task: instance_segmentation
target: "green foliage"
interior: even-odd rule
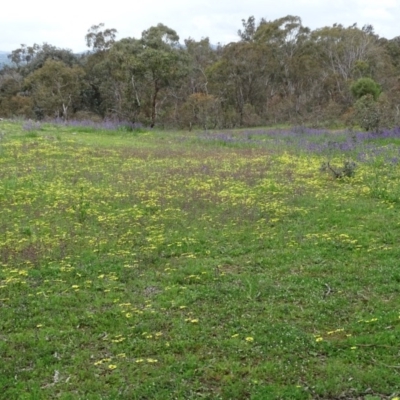
[[[33,102],[31,98],[24,96],[20,96],[12,96],[0,99],[0,117],[13,118],[21,117],[30,118],[34,117],[33,106]]]
[[[70,67],[78,64],[78,57],[72,53],[72,51],[68,49],[61,49],[47,43],[41,45],[35,44],[32,46],[27,46],[23,43],[20,48],[13,51],[9,56],[13,64],[15,64],[19,72],[25,77],[31,73],[43,67],[46,62],[50,60],[61,62]]]
[[[358,101],[364,96],[370,95],[376,101],[377,101],[382,91],[381,86],[371,78],[365,77],[367,78],[361,78],[352,84],[350,88],[353,95]]]
[[[6,117],[19,116],[42,118],[53,117],[71,118],[75,114],[89,113],[100,119],[112,119],[153,126],[157,124],[164,127],[184,127],[193,126],[230,128],[241,126],[249,127],[279,123],[339,126],[344,119],[350,122],[352,96],[357,101],[370,94],[376,102],[382,90],[387,94],[387,112],[380,116],[379,127],[398,124],[397,114],[399,47],[398,40],[378,40],[371,25],[359,29],[355,23],[348,27],[338,24],[313,30],[303,25],[300,17],[288,15],[278,19],[257,21],[253,16],[242,20],[242,28],[237,32],[241,41],[213,47],[207,37],[197,41],[187,38],[182,45],[175,30],[161,23],[144,30],[139,38],[126,37],[116,41],[116,29],[105,28],[103,23],[91,26],[85,37],[86,44],[91,50],[85,54],[75,55],[70,50],[58,48],[47,43],[21,46],[9,55],[13,65],[0,70],[0,112]],[[84,70],[72,94],[68,84],[54,75],[64,75],[65,67],[75,73]],[[360,124],[371,131],[379,128],[374,115],[370,118],[360,115]],[[64,66],[64,71],[53,72],[48,63],[58,63]],[[207,101],[193,100],[193,96],[204,96]],[[198,110],[193,109],[192,102],[202,103]],[[36,88],[28,83],[34,80]],[[354,82],[350,91],[348,82]],[[376,82],[382,82],[382,89]]]
[[[218,122],[220,111],[220,101],[213,96],[200,93],[196,93],[191,95],[181,109],[180,118],[183,125],[191,130],[192,128],[197,127],[201,128],[205,130],[211,129],[215,129],[218,124]]]
[[[368,131],[379,132],[381,129],[390,127],[393,119],[391,113],[390,106],[386,96],[382,95],[379,98],[376,102],[371,94],[368,94],[363,96],[355,102],[355,119],[362,128]]]
[[[82,68],[77,66],[70,67],[60,61],[47,60],[42,67],[29,75],[25,80],[25,86],[30,92],[34,103],[37,116],[48,116],[68,119],[70,108],[77,104],[79,100],[80,90],[82,89],[84,72]]]
[[[113,29],[108,29],[100,30],[105,27],[103,22],[98,25],[94,25],[89,29],[87,34],[85,37],[87,47],[91,48],[94,52],[105,51],[111,48],[115,41],[117,30],[112,28]]]
[[[355,105],[356,115],[356,119],[360,126],[364,129],[368,131],[379,131],[381,117],[379,107],[373,96],[370,93],[361,97],[356,101]]]

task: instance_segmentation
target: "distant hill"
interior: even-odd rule
[[[4,65],[11,65],[11,63],[7,56],[11,53],[10,52],[0,51],[0,68]]]

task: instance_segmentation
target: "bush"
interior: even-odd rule
[[[356,114],[355,112],[356,120],[360,126],[367,131],[378,131],[380,124],[380,114],[378,105],[371,94],[368,94],[363,96],[356,101],[355,106]]]
[[[380,85],[370,78],[360,78],[355,82],[351,85],[350,89],[353,95],[356,99],[360,99],[365,96],[370,95],[372,96],[374,101],[377,101],[381,93],[381,89]]]
[[[361,97],[355,104],[355,119],[360,126],[367,131],[379,132],[383,128],[389,128],[392,124],[393,119],[391,115],[390,107],[387,99],[385,95],[380,96],[379,100],[375,101],[372,96],[369,94]]]

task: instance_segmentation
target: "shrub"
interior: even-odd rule
[[[356,99],[360,99],[365,96],[370,95],[373,97],[373,100],[377,101],[381,93],[381,88],[379,84],[370,78],[360,78],[355,82],[351,85],[350,89],[353,95]]]
[[[368,131],[378,131],[380,124],[380,116],[379,107],[371,94],[367,94],[358,99],[355,104],[355,114],[356,120],[362,128]]]
[[[361,127],[367,131],[379,132],[383,128],[389,128],[392,124],[392,118],[389,104],[387,98],[383,95],[379,97],[378,101],[374,100],[371,94],[367,94],[356,101],[355,106],[355,119]]]

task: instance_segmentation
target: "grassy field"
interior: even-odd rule
[[[289,130],[258,130],[202,133],[113,130],[90,127],[33,124],[26,125],[5,121],[0,123],[0,399],[393,399],[400,395],[400,217],[400,132],[387,132],[378,137],[369,134],[313,131],[300,128]],[[354,161],[350,172],[340,172],[346,161]]]

